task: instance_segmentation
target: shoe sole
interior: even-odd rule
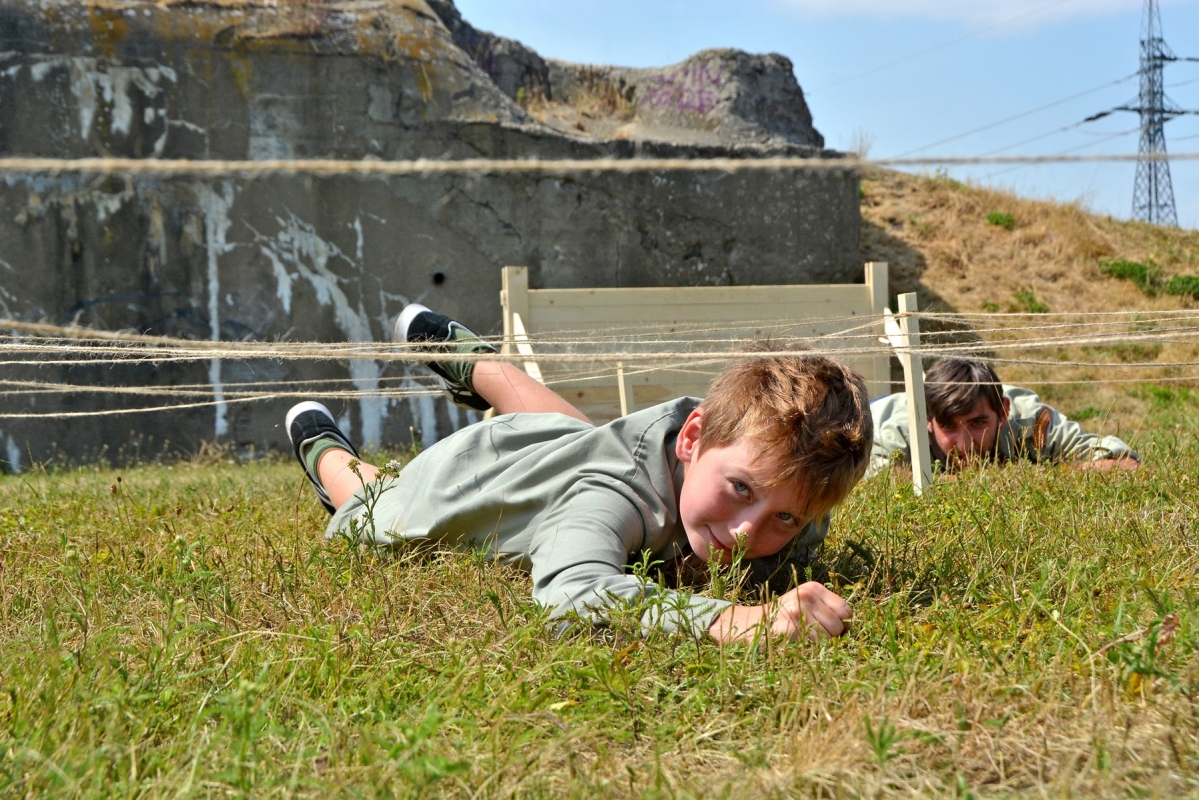
[[[396,342],[403,343],[407,343],[406,331],[414,318],[421,313],[431,311],[426,307],[417,303],[411,303],[404,308],[396,322],[394,330],[394,337]]]
[[[328,408],[319,402],[313,401],[304,401],[292,407],[286,416],[285,421],[285,425],[290,441],[292,436],[291,427],[293,422],[299,415],[308,411],[316,411],[325,415],[337,426],[336,419]],[[293,447],[297,443],[292,441]]]

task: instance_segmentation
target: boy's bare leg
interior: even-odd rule
[[[475,392],[491,404],[497,415],[520,412],[541,413],[561,413],[592,425],[590,420],[571,404],[510,362],[481,360],[474,365],[471,381]]]
[[[484,355],[484,360],[465,362],[427,362],[426,366],[442,378],[444,386],[453,401],[466,408],[485,410],[490,406],[497,414],[522,412],[535,413],[560,413],[590,424],[590,420],[577,409],[511,363],[488,360],[497,350],[460,323],[417,303],[411,303],[404,308],[395,323],[395,341],[416,345],[416,349],[473,356]]]
[[[374,482],[379,468],[359,460],[358,476],[348,466],[351,460],[357,460],[353,454],[345,450],[335,448],[329,450],[321,456],[317,466],[318,476],[334,507],[339,508],[367,483]]]

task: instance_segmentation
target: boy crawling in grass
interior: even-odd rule
[[[817,582],[803,583],[767,605],[735,605],[727,601],[680,594],[630,574],[626,567],[646,553],[663,562],[691,553],[702,561],[730,562],[736,549],[752,560],[819,545],[827,532],[829,511],[847,496],[866,470],[873,436],[868,397],[862,377],[830,358],[749,355],[718,375],[704,401],[683,397],[595,428],[577,409],[510,363],[485,358],[496,350],[460,324],[414,303],[406,308],[396,323],[396,338],[430,352],[475,354],[476,360],[428,362],[456,403],[477,409],[495,408],[497,417],[464,428],[419,454],[376,494],[372,525],[364,525],[369,504],[363,487],[376,479],[378,468],[362,462],[325,407],[315,402],[298,403],[287,415],[286,426],[297,455],[322,502],[332,515],[326,536],[355,527],[381,544],[421,538],[481,549],[531,572],[534,599],[549,607],[554,618],[571,611],[600,623],[610,607],[625,601],[653,599],[641,621],[646,628],[708,633],[720,643],[751,638],[763,629],[797,639],[841,635],[852,613],[846,602]]]
[[[1139,468],[1140,456],[1120,438],[1087,433],[1081,426],[1042,402],[1034,392],[1024,388],[1002,384],[992,366],[982,361],[944,357],[933,364],[924,375],[930,454],[946,473],[954,473],[970,463],[1003,463],[1020,460],[1043,464],[1068,464],[1079,469],[1118,469],[1130,471]],[[876,474],[894,463],[911,464],[911,451],[906,394],[900,393],[877,399],[871,405],[874,427],[874,441],[868,474]]]

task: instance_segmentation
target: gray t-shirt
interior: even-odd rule
[[[700,636],[730,603],[671,591],[628,573],[625,566],[648,550],[655,560],[669,560],[688,551],[686,535],[679,521],[678,504],[684,469],[674,453],[677,434],[699,400],[684,397],[595,427],[563,415],[521,413],[502,416],[466,427],[421,453],[387,486],[374,507],[374,531],[363,521],[367,510],[362,491],[339,509],[328,525],[327,537],[348,529],[351,518],[357,520],[363,537],[384,545],[403,539],[427,539],[485,549],[492,557],[532,572],[534,600],[552,608],[555,617],[572,610],[590,619],[603,620],[605,608],[624,601],[652,600],[641,620],[645,629],[688,630]],[[807,526],[786,553],[803,555],[825,538],[827,517]]]

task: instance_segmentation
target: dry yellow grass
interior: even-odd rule
[[[1171,296],[1148,297],[1129,282],[1105,276],[1098,267],[1101,260],[1119,258],[1161,265],[1165,275],[1199,273],[1199,232],[1170,229],[1091,214],[1079,205],[1025,199],[1009,193],[969,186],[946,178],[913,176],[893,171],[870,170],[862,180],[863,250],[868,258],[892,263],[892,292],[919,291],[922,308],[979,312],[988,301],[1005,309],[1017,291],[1030,290],[1054,312],[1169,309],[1195,306],[1195,301]],[[987,215],[996,212],[1012,214],[1016,225],[1011,231],[988,222]]]

